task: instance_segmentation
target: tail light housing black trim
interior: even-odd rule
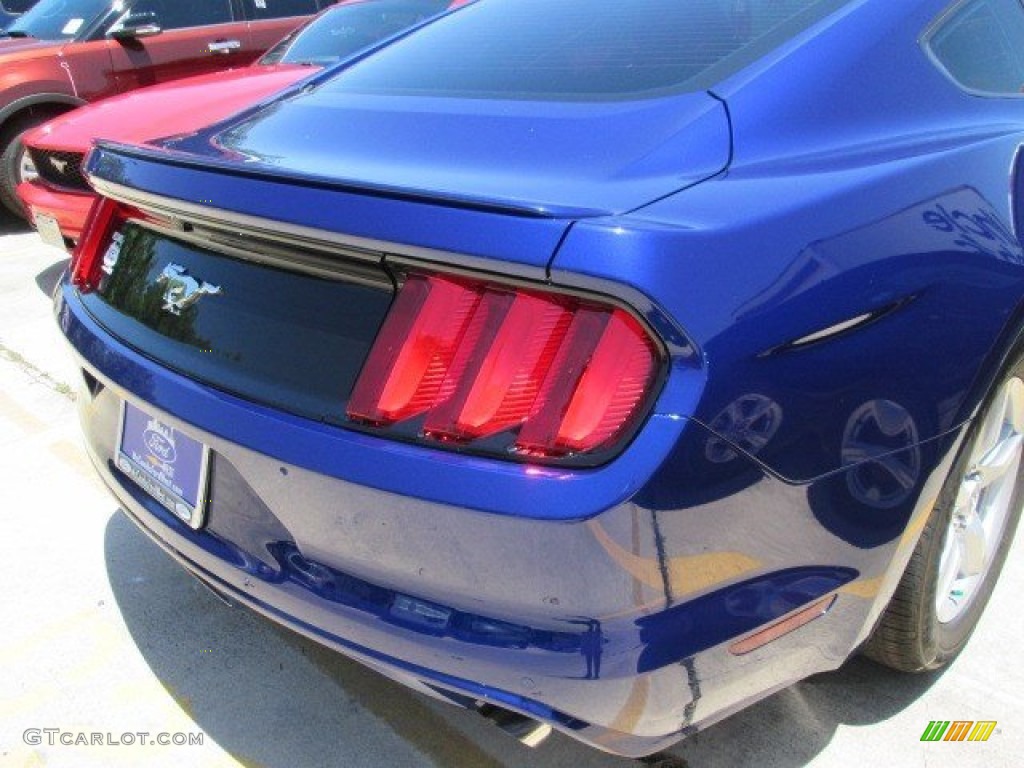
[[[660,343],[632,312],[601,299],[458,275],[412,270],[403,274],[398,294],[364,364],[346,409],[352,423],[379,434],[434,446],[537,463],[595,466],[611,459],[624,448],[646,416],[663,380],[666,356]]]
[[[633,310],[604,297],[464,272],[438,270],[386,260],[399,288],[350,392],[338,393],[347,400],[344,417],[324,416],[329,422],[386,437],[455,451],[536,464],[594,467],[609,462],[626,447],[646,418],[666,376],[668,357],[663,343]],[[106,259],[111,267],[118,257],[117,233],[130,220],[158,227],[169,226],[164,217],[100,196],[92,208],[71,263],[71,281],[84,294],[99,288]]]

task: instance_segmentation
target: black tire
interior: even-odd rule
[[[676,756],[666,752],[660,752],[649,756],[641,758],[637,760],[637,764],[651,768],[688,768],[688,764],[682,757]]]
[[[31,129],[55,117],[60,112],[48,110],[37,110],[13,119],[0,130],[0,203],[18,218],[26,219],[26,212],[15,191],[20,181],[20,162],[25,151],[21,140],[23,135]]]
[[[987,604],[1009,550],[1021,514],[1024,461],[1017,460],[1016,469],[1006,473],[1007,481],[1016,483],[1006,491],[1009,502],[1000,533],[992,538],[994,550],[965,603],[952,618],[940,621],[937,599],[939,593],[940,563],[951,528],[956,500],[973,462],[987,424],[996,418],[996,408],[1002,409],[1003,395],[1014,380],[1024,380],[1024,357],[1018,355],[1016,360],[998,380],[975,419],[951,469],[895,593],[863,650],[866,656],[886,666],[905,672],[920,672],[939,668],[949,663],[966,645]]]

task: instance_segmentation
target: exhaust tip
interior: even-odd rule
[[[526,746],[536,748],[549,737],[554,730],[551,725],[533,719],[526,716],[488,703],[478,702],[476,707],[479,714],[513,737]]]

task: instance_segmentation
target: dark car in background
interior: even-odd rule
[[[0,202],[16,215],[25,215],[14,191],[19,183],[33,174],[33,167],[19,139],[25,131],[59,114],[92,101],[143,86],[251,63],[311,14],[331,4],[330,0],[99,0],[42,0],[8,26],[0,42]]]
[[[31,8],[38,0],[0,0],[0,35],[5,28],[19,16]]]

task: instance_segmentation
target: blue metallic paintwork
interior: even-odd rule
[[[230,398],[200,388],[107,339],[88,318],[71,289],[65,288],[57,314],[84,367],[105,385],[82,391],[83,424],[96,467],[136,520],[189,566],[228,594],[332,646],[453,691],[483,698],[547,718],[589,742],[630,754],[645,753],[755,695],[747,663],[737,664],[718,644],[845,585],[828,617],[829,631],[781,640],[757,654],[760,660],[774,659],[787,682],[839,664],[880,605],[875,582],[899,553],[892,544],[865,551],[814,528],[800,500],[807,491],[770,478],[745,459],[731,464],[728,478],[682,478],[695,493],[687,507],[667,513],[633,502],[615,506],[589,521],[560,524],[483,513],[372,490],[342,478],[322,478],[300,465],[284,464],[264,455],[268,446],[294,431],[265,430],[251,452],[233,433],[229,442],[203,430]],[[193,532],[124,479],[111,465],[119,399],[141,397],[146,408],[170,408],[162,418],[211,445],[217,457],[209,528]],[[378,592],[391,590],[448,609],[517,625],[547,638],[544,643],[500,643],[382,617]],[[808,531],[802,544],[830,566],[794,568],[789,532],[798,526]],[[474,483],[487,484],[502,468],[496,461],[465,466]],[[282,535],[288,536],[303,554],[305,573],[297,573],[282,555]],[[348,597],[322,587],[325,571],[344,575]],[[673,704],[641,715],[633,711],[640,696]],[[687,432],[690,456],[706,445],[708,434],[700,428]],[[522,572],[516,590],[508,590],[508,573]],[[184,409],[175,389],[188,394],[192,409]],[[236,413],[244,422],[261,418],[250,410]],[[244,526],[249,537],[224,538]],[[762,513],[750,520],[751,506]],[[363,601],[350,597],[363,589]]]
[[[623,280],[623,264],[644,264],[624,279],[643,293],[659,295],[667,314],[680,320],[703,353],[712,372],[698,408],[689,414],[708,426],[736,399],[755,392],[778,405],[782,424],[756,456],[775,473],[795,481],[809,481],[849,463],[843,440],[848,420],[863,404],[880,400],[893,401],[912,415],[919,441],[933,438],[961,425],[977,404],[978,393],[968,399],[974,379],[992,352],[992,344],[1014,316],[1024,284],[1024,254],[1008,233],[1006,205],[1001,216],[973,190],[959,189],[911,207],[865,226],[807,242],[807,233],[793,230],[807,220],[805,207],[777,221],[765,220],[742,224],[707,221],[683,229],[639,222],[624,239],[621,222],[582,223],[573,228],[555,262],[552,280],[584,287],[599,284],[580,277]],[[783,190],[729,176],[693,190],[689,212],[707,199],[741,206],[753,196],[778,199]],[[786,344],[841,322],[872,312],[885,312],[878,319],[823,343],[788,349]],[[974,235],[974,243],[960,234],[941,211],[985,217],[996,224],[991,238]],[[751,247],[752,238],[764,238],[774,253],[793,255],[780,266],[762,247]],[[724,264],[728,264],[729,294],[709,300],[713,286],[721,283]],[[819,222],[838,201],[832,200],[820,210]],[[671,293],[658,290],[671,279],[677,282]],[[935,349],[950,350],[936,361]],[[839,201],[842,210],[859,210]],[[901,176],[917,176],[908,168]]]
[[[218,209],[341,234],[371,248],[615,295],[635,306],[671,343],[671,372],[652,416],[622,457],[595,471],[540,470],[401,444],[308,422],[201,386],[159,367],[111,338],[90,318],[69,286],[58,299],[58,319],[85,369],[103,384],[82,397],[83,424],[97,468],[139,524],[193,570],[269,616],[393,674],[530,713],[601,747],[632,755],[649,752],[795,680],[837,666],[864,640],[899,580],[969,419],[1017,333],[1024,276],[1011,183],[1022,132],[1022,101],[966,97],[928,63],[915,40],[944,5],[937,0],[863,1],[842,12],[715,89],[727,105],[736,146],[728,172],[624,214],[635,201],[590,178],[582,211],[618,210],[621,214],[574,221],[571,189],[525,185],[503,199],[484,180],[463,186],[479,198],[423,203],[426,171],[415,184],[417,194],[393,196],[383,183],[372,197],[319,179],[274,182],[260,168],[204,170],[196,164],[224,154],[197,140],[186,146],[201,159],[104,149],[89,164],[97,180]],[[141,494],[109,467],[119,398],[137,400],[208,443],[223,463],[209,530],[194,533]],[[834,591],[839,597],[826,617],[743,658],[728,655],[727,642]],[[443,612],[482,619],[477,636],[405,620],[380,606],[401,595]],[[794,343],[856,317],[859,324],[803,346]],[[276,125],[273,111],[255,120],[262,143]],[[547,209],[547,217],[496,210],[506,204]],[[291,547],[302,553],[301,572],[288,571]],[[257,508],[262,522],[254,528],[242,514]]]
[[[920,441],[959,427],[972,414],[985,390],[975,379],[989,380],[1016,326],[1024,284],[1024,253],[1016,235],[1008,183],[1022,135],[1023,102],[1016,99],[981,99],[963,94],[933,67],[914,41],[936,10],[935,3],[918,3],[909,23],[903,4],[860,3],[850,10],[845,21],[807,42],[795,41],[753,77],[745,73],[723,86],[736,134],[734,161],[728,173],[620,219],[581,222],[571,230],[552,265],[551,279],[582,286],[599,284],[582,277],[625,282],[654,299],[686,330],[715,371],[693,417],[708,425],[734,400],[753,391],[781,407],[782,425],[756,458],[784,478],[805,482],[843,466],[845,421],[864,403],[893,400],[912,415]],[[857,330],[802,349],[781,350],[788,343],[872,311],[889,313]],[[879,87],[897,69],[905,70],[916,96]],[[888,45],[877,46],[878,30],[894,25]],[[871,76],[849,65],[866,55]],[[816,118],[802,127],[792,116],[810,113]]]
[[[411,206],[402,198],[359,195],[333,185],[311,184],[298,187],[247,167],[219,173],[214,165],[185,157],[176,165],[164,162],[175,155],[136,149],[109,151],[103,142],[90,154],[87,164],[102,189],[103,180],[212,209],[249,215],[324,232],[344,232],[349,241],[380,253],[405,243],[418,249],[440,251],[432,258],[446,261],[445,252],[452,251],[465,257],[498,258],[506,265],[516,265],[515,274],[538,281],[544,278],[547,263],[564,234],[568,221],[534,216],[487,216],[485,211],[436,204]],[[284,193],[295,205],[283,211],[279,203]],[[389,231],[391,224],[401,220],[401,232]]]
[[[222,127],[156,142],[166,149],[211,155],[210,146],[220,149],[221,159],[243,160],[279,175],[297,176],[305,180],[328,179],[333,184],[460,200],[473,200],[575,216],[621,212],[697,182],[722,170],[730,157],[729,127],[723,104],[705,93],[688,93],[666,99],[600,103],[494,102],[489,100],[341,94],[315,88],[298,98],[280,100],[250,117]],[[330,173],[324,174],[324,156],[332,157]],[[331,125],[330,131],[309,130],[312,125]]]
[[[420,97],[336,92],[329,82],[373,55],[365,51],[299,84],[280,97],[194,133],[151,141],[165,150],[201,156],[206,165],[228,164],[236,173],[244,167],[273,176],[385,194],[523,209],[550,216],[575,218],[626,211],[714,175],[727,165],[732,148],[727,112],[719,99],[705,92],[678,93],[667,98],[597,102],[574,102]],[[471,3],[424,22],[422,28],[444,25],[479,10]],[[372,50],[388,49],[386,40]]]
[[[676,663],[718,644],[742,635],[834,591],[858,576],[857,571],[848,568],[800,567],[750,579],[704,595],[655,615],[638,619],[636,623],[644,647],[637,664],[637,672],[643,673]],[[693,637],[696,626],[702,627],[699,639]]]

